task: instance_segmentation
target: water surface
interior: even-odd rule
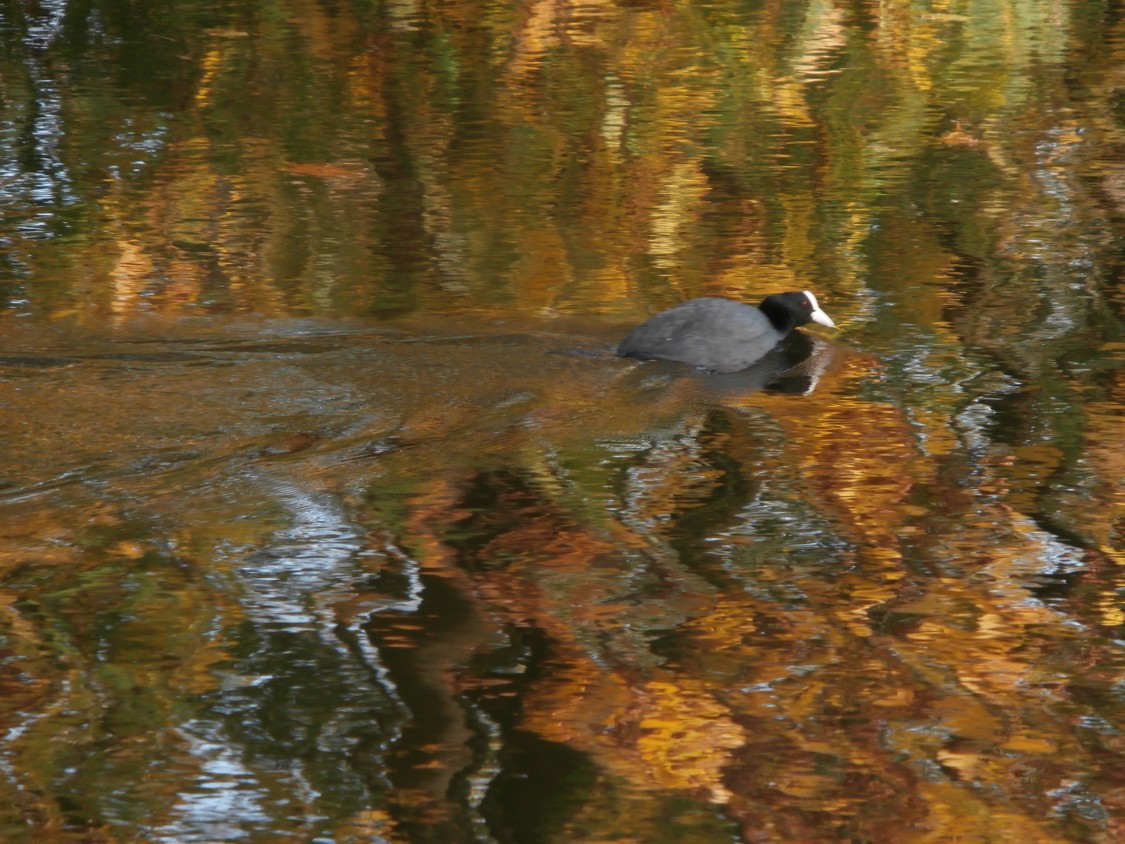
[[[0,837],[10,841],[666,842],[933,841],[1114,842],[1125,836],[1125,500],[1122,252],[1125,20],[1111,2],[405,2],[39,2],[0,8]],[[718,378],[611,354],[631,324],[697,294],[746,298],[811,288],[841,329],[804,331],[778,355],[795,367],[780,377]]]

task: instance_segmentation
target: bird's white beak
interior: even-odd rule
[[[809,300],[813,307],[810,316],[812,321],[830,328],[835,328],[835,324],[831,318],[821,309],[814,294],[809,291],[804,291],[805,295]]]

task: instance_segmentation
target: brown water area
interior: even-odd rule
[[[696,844],[719,842],[1123,842],[1125,828],[1125,5],[1114,0],[6,0],[0,4],[0,842],[262,842]],[[839,329],[806,326],[772,354],[769,368],[721,376],[613,355],[629,328],[661,309],[703,294],[757,301],[770,292],[812,289]]]

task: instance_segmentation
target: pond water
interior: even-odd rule
[[[1125,248],[1125,14],[1110,0],[507,0],[33,0],[0,4],[0,840],[15,842],[1008,842],[1115,842],[1125,839]],[[785,344],[777,377],[709,376],[675,364],[621,360],[612,351],[633,323],[695,295],[748,299],[790,289],[813,289],[839,330],[811,326]]]

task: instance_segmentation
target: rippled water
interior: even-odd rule
[[[1125,545],[1121,208],[1125,207],[1125,22],[1116,3],[1013,0],[854,3],[348,2],[40,2],[0,5],[0,837],[7,841],[669,842],[944,841],[1116,842],[1125,837]],[[741,297],[812,288],[840,330],[805,330],[753,371],[718,377],[612,355],[630,325],[697,294]]]

